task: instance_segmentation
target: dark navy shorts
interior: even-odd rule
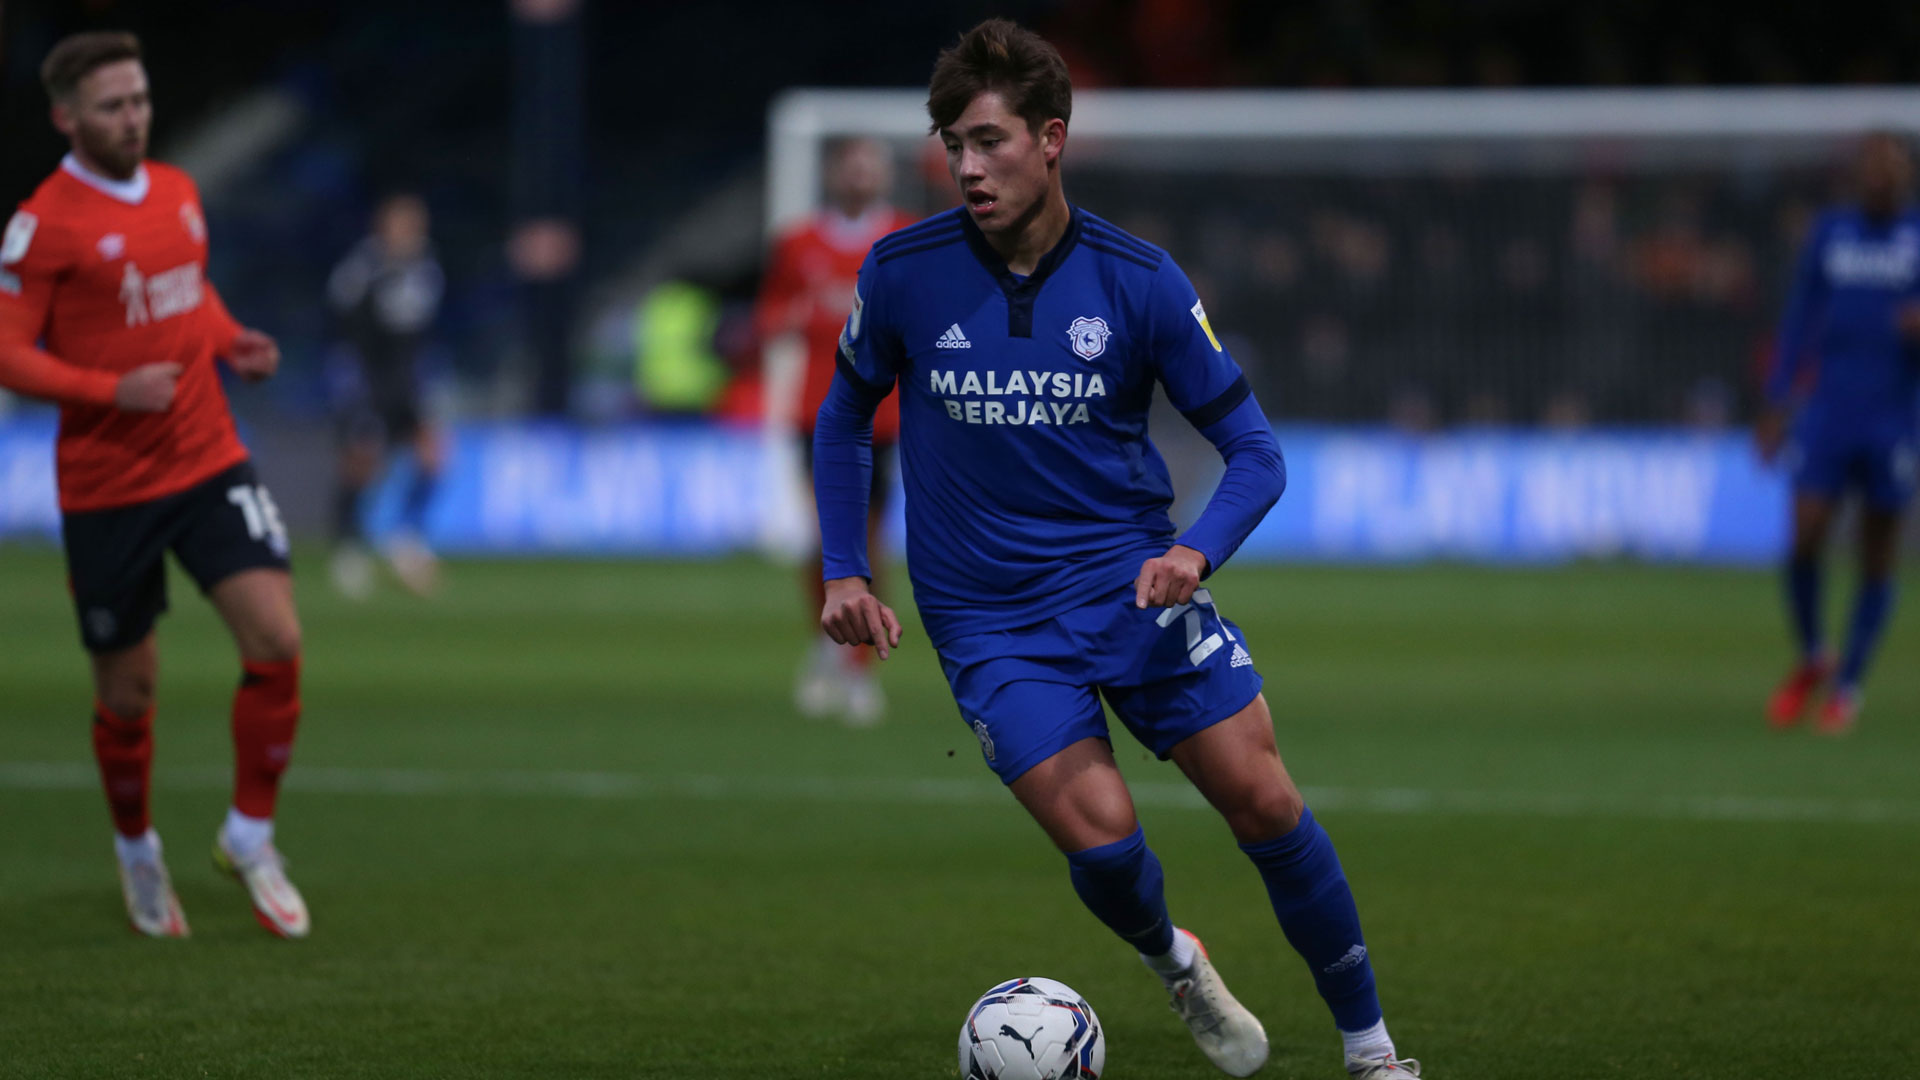
[[[1912,430],[1877,430],[1865,426],[1851,431],[1819,430],[1797,434],[1788,450],[1794,492],[1836,500],[1851,490],[1859,490],[1869,505],[1878,510],[1899,512],[1910,502],[1920,481],[1920,443]]]
[[[273,500],[249,462],[244,461],[186,490],[145,502],[101,510],[64,514],[63,535],[71,587],[85,647],[92,653],[111,653],[140,643],[168,607],[164,554],[170,550],[204,593],[240,571],[259,568],[288,569],[288,537]]]
[[[1008,785],[1043,760],[1088,737],[1110,739],[1102,699],[1141,744],[1163,759],[1184,739],[1241,711],[1257,697],[1263,684],[1239,629],[1217,612],[1208,589],[1197,590],[1192,603],[1170,608],[1136,609],[1131,583],[1099,600],[1030,626],[966,636],[949,642],[937,650],[963,720],[973,729],[989,767]]]

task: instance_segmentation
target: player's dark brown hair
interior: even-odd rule
[[[126,60],[142,60],[142,48],[138,37],[129,32],[107,31],[95,31],[74,34],[62,39],[47,56],[40,69],[41,80],[50,98],[57,101],[70,99],[84,78],[102,66]]]
[[[991,91],[1000,93],[1010,109],[1025,120],[1032,132],[1054,117],[1068,122],[1072,106],[1072,88],[1067,66],[1058,51],[1041,36],[1007,19],[995,18],[981,22],[961,36],[955,44],[939,54],[930,83],[927,105],[933,133],[954,123],[978,94]]]

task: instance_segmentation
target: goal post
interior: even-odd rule
[[[1092,90],[1076,93],[1071,137],[1172,142],[1245,140],[1352,155],[1360,162],[1379,156],[1357,143],[1388,141],[1412,144],[1445,141],[1534,142],[1547,155],[1581,141],[1670,141],[1663,154],[1711,153],[1696,141],[1768,140],[1822,152],[1836,139],[1874,129],[1920,132],[1920,88],[1819,88],[1331,91]],[[828,140],[863,134],[906,145],[928,139],[923,89],[793,89],[781,93],[769,108],[766,224],[771,233],[806,215],[819,205],[822,147]]]

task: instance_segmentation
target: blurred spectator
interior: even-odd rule
[[[430,593],[437,580],[436,560],[425,542],[425,515],[444,464],[444,441],[440,424],[424,409],[419,362],[422,344],[436,319],[445,289],[444,275],[431,246],[429,209],[420,197],[405,193],[387,197],[376,210],[372,231],[337,264],[328,280],[328,300],[350,349],[350,357],[336,381],[336,427],[340,444],[334,514],[333,581],[344,594],[363,599],[373,586],[373,565],[363,531],[363,495],[382,463],[410,450],[411,460],[398,528],[382,547],[399,580],[415,593]]]
[[[1406,385],[1396,391],[1389,404],[1387,419],[1391,426],[1405,434],[1418,435],[1431,433],[1440,426],[1440,414],[1431,394],[1418,386]]]
[[[1252,268],[1259,286],[1278,291],[1291,290],[1299,281],[1302,271],[1299,246],[1291,237],[1279,232],[1268,232],[1254,239],[1250,256]]]
[[[1511,412],[1505,399],[1495,391],[1479,390],[1468,396],[1464,412],[1464,420],[1467,425],[1479,427],[1498,427],[1511,423]]]
[[[1558,391],[1551,396],[1540,418],[1540,423],[1546,428],[1558,430],[1575,430],[1589,426],[1592,418],[1592,409],[1587,397],[1575,389]]]
[[[1380,283],[1386,274],[1391,253],[1391,243],[1384,228],[1377,223],[1331,210],[1315,213],[1310,220],[1309,232],[1316,251],[1338,271],[1349,285],[1358,290],[1367,290]]]
[[[1439,283],[1457,282],[1465,262],[1465,249],[1457,230],[1444,224],[1433,224],[1424,229],[1421,235],[1419,246],[1422,268],[1429,277]]]
[[[1300,344],[1300,352],[1309,381],[1326,383],[1341,379],[1347,372],[1350,349],[1350,339],[1347,328],[1343,321],[1333,315],[1319,314],[1308,318]]]
[[[1571,249],[1576,259],[1583,263],[1604,267],[1612,265],[1618,255],[1620,245],[1617,194],[1614,186],[1602,181],[1594,180],[1583,183],[1576,194],[1571,233]]]
[[[1695,292],[1706,251],[1702,230],[1700,199],[1689,190],[1673,190],[1662,194],[1659,221],[1655,231],[1642,237],[1634,244],[1633,261],[1636,278],[1644,288],[1658,298],[1669,301],[1681,301]]]
[[[657,285],[641,300],[634,326],[636,337],[635,393],[650,412],[659,415],[695,416],[708,412],[720,398],[728,379],[728,369],[716,350],[716,334],[721,322],[721,299],[716,292],[691,281],[671,280]]]
[[[1728,383],[1721,378],[1709,377],[1696,382],[1686,397],[1681,422],[1687,426],[1707,430],[1719,430],[1731,426],[1735,420],[1734,395]]]
[[[1500,277],[1502,285],[1511,292],[1522,294],[1539,293],[1547,284],[1551,269],[1548,255],[1543,244],[1533,236],[1520,236],[1509,239],[1503,246],[1500,262]]]
[[[1130,31],[1140,79],[1146,85],[1204,87],[1224,83],[1228,69],[1221,61],[1232,50],[1219,29],[1223,4],[1197,4],[1187,0],[1134,0]]]
[[[836,376],[842,330],[857,310],[856,284],[868,251],[882,236],[912,224],[913,219],[893,207],[894,168],[888,149],[875,139],[845,139],[829,150],[822,180],[827,203],[819,213],[777,239],[756,312],[763,346],[768,420],[774,439],[797,443],[797,460],[811,469],[814,420]],[[819,631],[816,620],[826,601],[818,550],[801,561],[807,621],[814,628],[809,650],[795,684],[795,705],[804,716],[837,715],[854,726],[868,726],[881,720],[885,701],[871,670],[871,649],[841,647]],[[892,492],[891,475],[899,426],[898,398],[893,395],[880,408],[873,419],[874,466],[869,508],[868,549],[879,552],[881,527]],[[882,576],[876,572],[872,585],[884,596]]]

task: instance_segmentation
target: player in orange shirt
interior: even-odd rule
[[[205,276],[207,238],[197,188],[183,171],[144,160],[153,111],[139,41],[128,33],[77,34],[58,43],[41,68],[54,126],[70,139],[71,153],[11,219],[0,242],[0,386],[61,405],[56,461],[70,584],[94,678],[93,742],[114,823],[123,890],[133,927],[153,937],[184,937],[189,932],[147,811],[157,657],[153,626],[167,605],[164,553],[170,549],[232,630],[243,669],[231,716],[236,763],[234,803],[215,838],[214,861],[246,886],[260,922],[281,937],[305,937],[310,916],[272,841],[275,800],[299,718],[300,630],[293,598],[285,529],[235,430],[215,366],[216,357],[249,382],[276,372],[280,352],[271,336],[236,323]]]
[[[916,220],[889,205],[893,164],[886,148],[874,139],[854,138],[834,145],[829,152],[824,177],[827,208],[777,238],[755,316],[767,356],[768,420],[795,431],[810,475],[814,419],[834,379],[839,335],[853,303],[856,280],[868,250],[876,240]],[[820,634],[796,687],[796,705],[805,714],[818,717],[838,711],[851,725],[868,726],[881,720],[885,702],[871,673],[869,649],[840,646]],[[876,551],[888,493],[899,424],[897,402],[889,397],[874,416],[874,463],[868,547]],[[824,600],[818,550],[804,563],[808,622],[815,625]]]

